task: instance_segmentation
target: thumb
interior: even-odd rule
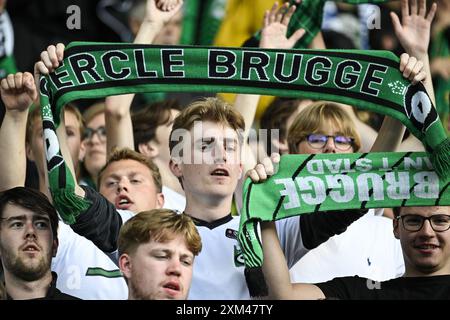
[[[281,158],[280,154],[278,153],[272,153],[270,157],[271,160],[273,164],[273,174],[275,174],[277,173],[279,169],[279,165]]]
[[[23,80],[25,87],[26,91],[33,101],[36,100],[38,95],[37,92],[36,84],[35,84],[33,75],[30,74],[32,73],[27,72],[25,73],[24,74],[24,80]]]
[[[402,30],[403,29],[399,18],[397,14],[396,13],[391,11],[390,14],[390,15],[395,32],[398,35]]]
[[[290,44],[290,48],[293,48],[298,40],[300,40],[304,35],[306,31],[302,28],[297,30],[291,35],[291,36],[288,40]]]

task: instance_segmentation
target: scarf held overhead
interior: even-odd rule
[[[404,79],[398,69],[399,59],[391,53],[383,51],[333,50],[267,50],[244,48],[162,47],[127,44],[79,43],[70,43],[66,50],[63,65],[48,77],[42,78],[41,87],[42,107],[50,106],[57,127],[62,106],[75,99],[96,98],[119,94],[145,92],[221,92],[267,94],[277,96],[298,97],[339,102],[387,115],[399,120],[424,144],[439,175],[447,174],[450,170],[450,143],[441,124],[437,113],[422,84],[412,86],[408,80]]]
[[[273,221],[302,214],[313,214],[319,211],[329,211],[349,209],[360,209],[411,206],[429,206],[450,205],[450,179],[439,179],[426,153],[388,153],[291,155],[283,156],[277,173],[261,184],[255,184],[248,178],[244,186],[243,203],[240,219],[239,239],[244,255],[246,279],[252,296],[267,295],[267,290],[261,270],[263,257],[261,241],[257,232],[257,224],[261,221]]]
[[[50,190],[56,207],[66,223],[74,223],[77,216],[89,207],[89,203],[74,194],[74,179],[64,162],[55,130],[60,121],[61,110],[65,104],[76,99],[95,98],[128,93],[151,92],[220,92],[266,94],[289,97],[299,97],[340,102],[394,117],[404,123],[412,133],[422,141],[430,155],[431,162],[441,178],[449,175],[450,145],[438,116],[422,84],[412,86],[398,71],[399,59],[390,52],[318,50],[266,50],[245,48],[159,47],[144,45],[99,43],[71,43],[66,49],[62,65],[53,73],[40,79],[41,104]]]

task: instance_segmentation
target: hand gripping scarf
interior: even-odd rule
[[[439,179],[426,153],[402,153],[384,152],[386,153],[293,155],[283,156],[277,173],[263,183],[255,184],[248,178],[244,185],[243,206],[241,214],[239,239],[244,255],[246,279],[252,296],[267,295],[267,289],[261,269],[263,258],[261,241],[257,232],[257,224],[261,221],[273,221],[302,214],[314,213],[320,211],[378,208],[408,206],[429,206],[450,205],[450,179]]]
[[[398,71],[399,59],[390,52],[377,51],[337,50],[266,50],[246,48],[226,48],[171,46],[161,47],[146,45],[99,43],[75,43],[68,44],[62,65],[51,75],[41,77],[40,85],[43,126],[46,143],[46,156],[50,188],[56,207],[66,223],[74,223],[76,217],[88,207],[89,203],[74,194],[74,181],[62,158],[54,128],[59,125],[62,107],[67,103],[76,99],[95,98],[128,93],[151,92],[214,92],[249,93],[336,101],[390,116],[399,120],[423,143],[438,175],[444,178],[450,173],[450,141],[447,137],[437,114],[422,84],[412,86]]]

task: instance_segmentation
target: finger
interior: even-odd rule
[[[269,24],[271,24],[275,21],[277,9],[278,8],[278,4],[279,3],[275,2],[271,9],[269,16]]]
[[[280,7],[276,15],[276,22],[281,23],[282,20],[284,15],[288,10],[289,3],[286,3]]]
[[[10,91],[12,89],[15,89],[15,87],[14,74],[9,74],[6,78]]]
[[[3,78],[0,82],[0,86],[2,90],[9,90],[9,86],[7,81],[6,78]]]
[[[413,81],[416,76],[422,71],[423,67],[423,62],[419,60],[418,60],[413,68],[413,69],[409,77],[407,78],[411,81]]]
[[[272,161],[270,157],[266,157],[262,160],[262,164],[264,167],[266,175],[269,176],[273,175],[274,171],[274,167]]]
[[[65,45],[61,43],[58,43],[56,46],[56,53],[58,60],[58,61],[62,61],[64,57],[64,55]]]
[[[433,20],[435,16],[437,9],[437,4],[435,3],[433,3],[427,16],[426,19],[427,20],[431,23]]]
[[[25,72],[23,76],[23,81],[24,87],[29,95],[32,99],[32,100],[36,100],[37,96],[37,91],[36,86],[34,80],[34,78],[32,74],[28,72]]]
[[[260,180],[258,175],[255,169],[252,169],[248,171],[246,175],[254,182],[259,182],[259,180]]]
[[[402,0],[401,5],[402,20],[404,20],[410,15],[409,10],[408,0]]]
[[[407,64],[409,59],[409,55],[407,53],[403,53],[400,57],[400,69],[399,67],[400,72],[403,72]]]
[[[417,15],[418,11],[417,0],[410,0],[411,2],[410,15]]]
[[[400,20],[398,16],[395,12],[390,12],[390,15],[394,29],[394,30],[397,35],[402,32],[403,27],[402,26]]]
[[[49,74],[50,71],[48,67],[42,62],[44,61],[40,61],[34,66],[36,66],[35,71],[36,71],[40,74],[46,75]]]
[[[416,75],[412,81],[413,86],[414,85],[420,82],[425,80],[427,75],[427,73],[426,72],[422,70],[423,71],[421,71]]]
[[[409,78],[417,62],[417,59],[414,57],[410,57],[408,62],[403,72],[403,76],[406,78]]]
[[[424,17],[425,17],[426,13],[426,0],[419,0],[419,16]]]
[[[22,86],[23,77],[23,73],[19,72],[17,72],[14,76],[14,80],[16,89],[22,89],[23,85]]]
[[[266,169],[263,164],[260,163],[256,165],[254,169],[258,175],[259,179],[259,181],[263,181],[267,179],[267,176]]]
[[[263,22],[263,26],[265,27],[269,25],[269,10],[266,10],[264,14]]]
[[[290,7],[287,12],[284,16],[281,22],[283,24],[287,26],[288,25],[289,25],[290,20],[292,16],[296,9],[296,6],[294,5]]]
[[[49,55],[47,51],[43,51],[40,56],[41,57],[41,61],[44,65],[49,71],[53,70],[53,65],[49,57]]]
[[[270,158],[272,162],[272,163],[277,164],[280,162],[281,157],[279,153],[274,152],[274,153],[271,154]]]
[[[298,29],[298,30],[294,32],[288,40],[291,45],[291,48],[294,47],[295,43],[302,38],[306,31],[303,29]]]
[[[52,65],[50,65],[54,68],[57,68],[59,65],[58,56],[57,58],[56,50],[56,46],[52,45],[47,48],[48,59],[49,58],[50,60]]]

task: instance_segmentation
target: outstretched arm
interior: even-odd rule
[[[47,50],[41,53],[41,60],[35,64],[35,76],[36,86],[38,86],[39,82],[40,75],[47,75],[52,72],[54,72],[56,68],[60,66],[60,64],[64,57],[64,52],[65,46],[61,42],[56,45],[51,45],[47,47]],[[84,197],[85,191],[81,188],[76,180],[76,177],[74,167],[67,143],[66,132],[64,118],[64,113],[62,110],[60,124],[56,131],[62,155],[67,166],[75,182],[75,193],[79,196]]]
[[[124,95],[120,95],[107,97],[105,101],[106,106],[105,115],[107,138],[107,154],[110,154],[114,148],[122,148],[127,147],[134,150],[134,140],[130,109],[135,94],[128,94]],[[172,6],[161,1],[160,5],[166,9],[160,9],[156,7],[155,0],[147,0],[146,10],[146,14],[134,42],[136,44],[151,44],[156,36],[161,30],[164,25],[180,10],[183,0],[175,0],[176,5]]]
[[[269,49],[291,49],[299,39],[304,35],[305,31],[302,29],[297,30],[290,38],[286,37],[287,27],[291,18],[296,9],[295,5],[289,6],[289,2],[280,7],[276,1],[271,9],[266,11],[264,15],[262,32],[261,33],[260,48]],[[260,95],[238,94],[235,100],[234,107],[243,115],[245,123],[245,131],[243,137],[246,142],[253,124]],[[253,152],[248,144],[244,142],[243,150],[243,163],[245,172],[255,167],[258,155]],[[240,202],[242,199],[241,194],[243,179],[236,189],[235,199],[238,199],[238,207],[242,207]],[[302,2],[298,0],[297,4]]]
[[[294,300],[310,300],[323,299],[326,297],[321,290],[316,285],[310,284],[297,283],[293,284],[290,279],[289,270],[278,237],[275,224],[274,222],[261,222],[261,230],[263,250],[263,270],[269,291],[269,297],[273,299]]]
[[[18,73],[9,75],[1,81],[0,85],[1,97],[5,106],[5,115],[0,128],[0,149],[3,153],[0,157],[0,190],[4,190],[19,186],[24,186],[26,171],[26,159],[25,144],[26,126],[29,108],[37,97],[37,92],[32,73],[27,72],[23,73],[19,72]]]
[[[424,86],[434,105],[435,99],[428,53],[428,49],[430,40],[431,24],[434,18],[437,8],[436,2],[432,4],[428,14],[426,10],[426,0],[410,0],[402,0],[401,7],[402,23],[395,12],[391,12],[391,17],[396,35],[405,51],[411,56],[415,57],[423,62],[423,69],[426,73],[426,77],[423,82]],[[423,145],[414,135],[410,135],[409,138],[404,141],[400,147],[401,150],[416,151],[423,150]]]

